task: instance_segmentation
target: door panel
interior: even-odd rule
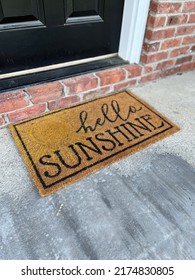
[[[103,19],[104,12],[105,2],[104,0],[85,0],[87,1],[79,0],[66,0],[65,3],[65,9],[66,23],[74,23],[96,21],[102,21]]]
[[[5,18],[18,17],[23,16],[27,16],[31,14],[32,7],[31,6],[31,0],[19,0],[15,1],[9,0],[1,0],[1,4],[3,12]]]
[[[0,25],[0,74],[23,70],[38,67],[102,55],[107,54],[114,53],[118,51],[119,42],[124,0],[35,0],[0,0],[0,14],[2,18]],[[7,23],[2,21],[7,18]]]
[[[27,27],[32,25],[32,20],[33,22],[34,20],[33,25],[40,25],[40,23],[44,23],[44,16],[43,1],[41,0],[14,0],[16,1],[10,0],[0,0],[0,29],[10,29],[22,27]]]

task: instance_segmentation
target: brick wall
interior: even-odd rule
[[[145,37],[141,62],[146,65],[151,66],[151,71],[158,76],[158,73],[162,77],[179,72],[190,70],[195,68],[195,1],[181,0],[173,1],[151,0],[150,10]]]
[[[169,75],[195,69],[195,1],[185,0],[151,0],[151,4],[148,19],[140,65],[128,65],[98,72],[66,79],[50,83],[23,88],[21,90],[5,93],[0,95],[0,127],[4,127],[8,124],[30,117],[36,116],[45,112],[56,109],[66,107],[72,104],[87,100],[119,90],[128,87],[135,86],[140,83],[145,83]]]

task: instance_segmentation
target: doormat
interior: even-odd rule
[[[122,91],[122,92],[100,98],[77,105],[45,114],[41,116],[26,120],[9,126],[16,143],[29,170],[33,180],[39,191],[40,195],[45,196],[50,194],[108,165],[141,149],[178,131],[179,128],[149,105],[129,91]]]

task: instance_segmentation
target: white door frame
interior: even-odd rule
[[[143,47],[143,43],[146,26],[148,15],[149,10],[150,0],[125,0],[123,17],[121,33],[119,48],[119,56],[123,59],[131,63],[139,63],[140,61],[141,52]]]

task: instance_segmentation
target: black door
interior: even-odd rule
[[[1,74],[59,63],[102,55],[117,52],[118,50],[124,0],[0,0],[0,74]]]

